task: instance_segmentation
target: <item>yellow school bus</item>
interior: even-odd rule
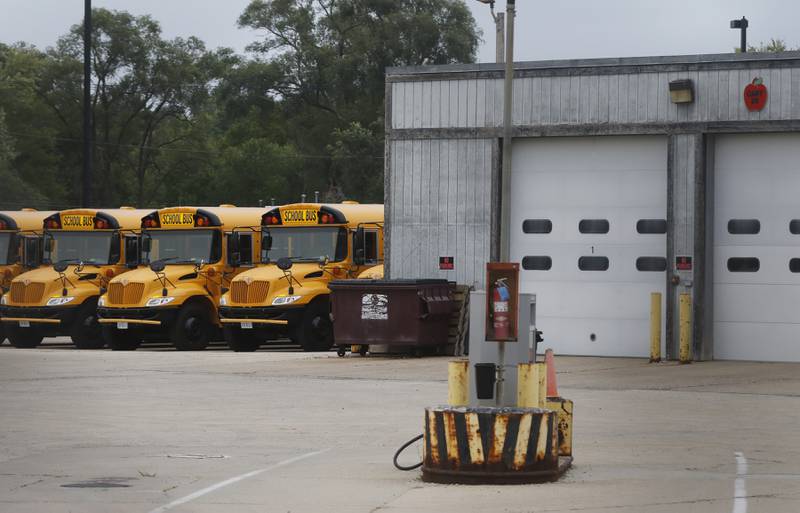
[[[272,207],[254,208],[238,208],[231,205],[218,207],[175,207],[154,211],[141,219],[142,235],[142,266],[110,282],[107,293],[99,300],[98,310],[104,338],[112,350],[135,350],[146,339],[170,340],[177,350],[203,350],[211,340],[221,339],[217,310],[219,298],[234,276],[253,265],[254,257],[258,255],[261,216]]]
[[[12,280],[9,293],[3,296],[0,317],[10,341],[15,347],[26,348],[37,347],[45,336],[70,336],[76,347],[88,349],[104,347],[96,312],[98,298],[110,279],[136,265],[138,233],[141,216],[149,211],[127,208],[116,209],[80,209],[60,211],[49,216],[43,221],[43,267],[20,274]]]
[[[42,251],[41,247],[42,227],[44,219],[55,212],[39,211],[32,209],[25,209],[18,211],[6,211],[0,212],[0,298],[9,290],[13,278],[25,271],[38,267],[41,263]],[[5,329],[0,321],[0,345],[5,341]]]
[[[227,343],[234,351],[254,351],[267,340],[288,336],[307,351],[325,351],[333,346],[328,283],[335,279],[357,278],[365,269],[382,264],[384,205],[361,205],[350,201],[340,204],[295,204],[277,207],[262,217],[261,263],[255,268],[242,273],[232,280],[230,290],[220,299],[220,315]]]

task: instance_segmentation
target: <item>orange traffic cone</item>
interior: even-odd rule
[[[548,348],[545,353],[545,361],[547,372],[547,397],[560,397],[557,390],[556,373],[554,362],[554,355],[553,350]]]

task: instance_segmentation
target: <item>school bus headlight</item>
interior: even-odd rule
[[[154,307],[163,306],[170,303],[170,302],[174,301],[175,297],[155,297],[148,299],[145,306],[148,307]]]
[[[281,306],[293,303],[299,300],[302,297],[298,295],[291,296],[280,296],[273,299],[272,304],[274,306]]]
[[[0,297],[0,305],[7,305],[7,296],[3,295],[4,296]]]
[[[61,306],[70,302],[76,298],[69,296],[59,296],[57,297],[52,297],[46,302],[47,306]]]
[[[98,300],[98,304],[97,302],[98,307],[104,307],[105,305],[105,297],[103,297],[101,296]]]
[[[222,296],[219,301],[219,305],[222,306],[227,306],[228,302],[227,298],[226,296]]]

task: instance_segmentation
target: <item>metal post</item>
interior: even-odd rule
[[[453,406],[466,406],[469,402],[468,370],[469,360],[449,361],[448,368],[448,405]]]
[[[91,0],[85,0],[84,33],[84,64],[83,69],[84,73],[83,82],[83,163],[81,205],[86,208],[92,205],[92,138],[91,113],[91,45],[92,23],[92,9]]]
[[[740,44],[741,48],[741,53],[747,53],[747,34],[748,20],[743,16],[742,20]]]
[[[650,363],[656,363],[661,361],[661,302],[662,296],[660,292],[651,293],[651,308],[650,343]]]
[[[319,203],[319,191],[315,191],[315,203]]]
[[[495,403],[498,407],[503,406],[504,380],[505,378],[505,342],[501,341],[498,344],[498,357],[497,370],[496,393]]]
[[[679,360],[681,364],[686,364],[691,363],[692,359],[691,350],[692,326],[691,316],[692,312],[692,301],[690,293],[681,293],[679,299]]]
[[[513,74],[513,66],[514,56],[513,52],[515,5],[515,0],[507,0],[506,22],[506,48],[504,94],[504,119],[501,186],[501,193],[500,260],[507,263],[510,258],[510,205],[512,162],[512,136]]]
[[[501,12],[494,15],[496,34],[496,62],[500,63],[504,62],[505,28],[505,15]]]

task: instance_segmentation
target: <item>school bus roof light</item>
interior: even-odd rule
[[[103,219],[97,218],[95,218],[94,224],[94,228],[97,229],[109,229],[110,225],[108,221]]]
[[[262,218],[262,225],[277,225],[282,223],[279,216],[275,214],[271,213],[266,213]]]
[[[320,216],[320,224],[328,224],[335,223],[335,219],[333,215],[326,213],[322,213]]]
[[[61,223],[59,219],[57,214],[53,216],[52,216],[45,221],[43,226],[47,229],[60,229],[61,227]]]
[[[8,225],[7,224],[4,220],[0,220],[0,230],[5,230],[9,229]]]
[[[160,225],[157,214],[152,214],[142,219],[142,228],[158,228]]]
[[[197,214],[195,217],[195,226],[200,227],[204,227],[211,226],[211,220],[207,217],[201,214]]]

